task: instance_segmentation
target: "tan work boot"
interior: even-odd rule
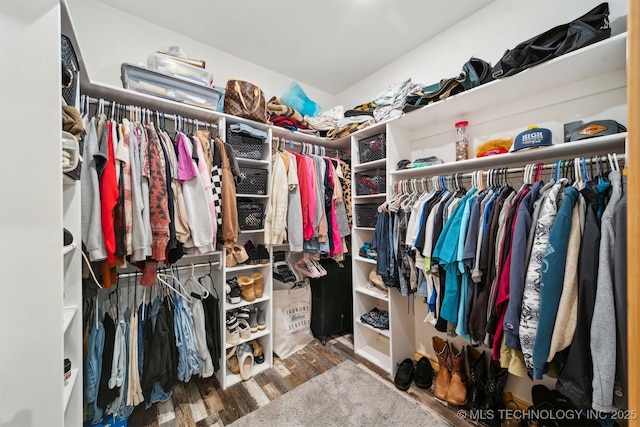
[[[457,352],[454,346],[450,346],[450,359],[451,379],[449,388],[447,392],[446,401],[454,405],[461,406],[465,404],[467,400],[466,373],[464,357],[464,353],[462,348]]]
[[[434,387],[434,395],[441,400],[446,400],[451,381],[450,360],[449,362],[450,352],[449,343],[436,336],[432,337],[432,345],[437,357],[439,365],[439,368]]]

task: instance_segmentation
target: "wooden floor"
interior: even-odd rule
[[[362,364],[392,384],[393,378],[375,365],[353,353],[353,338],[351,334],[341,336],[333,337],[323,346],[317,339],[301,350],[285,359],[279,359],[274,354],[274,366],[249,380],[232,386],[225,390],[221,389],[215,377],[204,380],[197,377],[186,383],[179,383],[174,386],[172,398],[167,402],[153,405],[149,410],[145,410],[143,404],[136,408],[128,420],[128,426],[171,427],[187,427],[224,426],[270,402],[308,380],[347,360]],[[408,391],[409,395],[425,404],[444,417],[454,426],[469,426],[473,425],[456,417],[456,410],[445,407],[434,398],[431,392],[420,389],[412,385]]]

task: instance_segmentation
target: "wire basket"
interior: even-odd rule
[[[360,163],[365,163],[386,158],[386,135],[382,133],[358,141],[358,146]]]
[[[237,184],[236,193],[239,194],[245,194],[266,195],[267,193],[268,170],[259,168],[247,167],[240,167],[241,182]]]
[[[386,191],[386,173],[385,169],[374,169],[355,173],[356,195],[369,195],[383,193]]]
[[[232,147],[236,156],[238,157],[257,160],[261,160],[263,157],[265,144],[263,139],[255,137],[242,133],[232,132],[228,126],[227,128],[226,137],[227,141]]]
[[[256,203],[251,200],[238,200],[237,210],[238,212],[238,225],[240,230],[258,230],[263,228],[264,212],[264,204]]]
[[[357,227],[375,228],[377,220],[378,212],[378,204],[355,204],[355,223]]]

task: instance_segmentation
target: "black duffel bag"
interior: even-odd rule
[[[507,50],[503,56],[492,69],[492,78],[501,78],[516,74],[526,69],[554,58],[610,37],[611,31],[609,24],[609,6],[606,2],[599,5],[584,15],[567,24],[560,25],[519,44],[513,50]]]

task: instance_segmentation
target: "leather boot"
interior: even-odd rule
[[[450,364],[449,360],[450,352],[449,343],[436,336],[432,337],[432,345],[437,357],[439,365],[439,368],[434,387],[434,395],[441,400],[445,400],[447,396],[450,385],[451,379]]]
[[[486,377],[486,356],[484,350],[481,352],[474,347],[467,345],[466,348],[466,355],[469,365],[470,383],[468,389],[468,401],[464,408],[471,410],[477,410],[482,403],[484,396],[484,392]]]
[[[256,299],[254,288],[254,280],[250,277],[244,276],[238,277],[238,282],[241,288],[241,297],[246,301],[251,302]]]
[[[450,344],[450,362],[451,376],[450,385],[447,393],[446,400],[448,403],[459,406],[466,404],[467,400],[467,386],[464,354],[463,347],[458,351]]]
[[[503,397],[503,393],[508,377],[508,369],[500,367],[500,362],[492,359],[488,372],[484,398],[480,407],[481,414],[493,414],[493,417],[482,418],[479,420],[482,425],[490,427],[500,427],[501,423],[499,410],[504,408]]]
[[[262,298],[263,296],[263,275],[260,273],[254,273],[250,276],[253,280],[255,297],[258,298]]]

